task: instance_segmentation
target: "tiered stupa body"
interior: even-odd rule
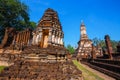
[[[63,39],[64,35],[62,29],[58,16],[57,12],[49,8],[45,11],[44,15],[43,15],[41,20],[40,20],[38,25],[36,29],[33,33],[33,39],[32,43],[33,45],[37,45],[41,47],[42,48],[47,48],[49,46],[63,46]]]
[[[92,41],[90,39],[89,40],[86,32],[86,28],[83,22],[82,23],[80,27],[81,34],[80,41],[78,43],[78,49],[77,53],[78,51],[78,56],[82,58],[86,58],[91,54],[92,46]]]

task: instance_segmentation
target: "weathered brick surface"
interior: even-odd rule
[[[109,58],[112,59],[113,58],[112,55],[113,51],[112,48],[112,44],[111,44],[109,35],[105,35],[105,41],[108,53],[109,54]]]
[[[2,72],[0,75],[0,80],[82,80],[82,72],[77,69],[73,64],[72,62],[67,62],[61,63],[63,62],[48,63],[36,62],[32,62],[26,61],[19,60],[15,61],[15,64],[9,67],[6,67]]]

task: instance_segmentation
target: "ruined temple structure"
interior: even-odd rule
[[[15,49],[22,50],[24,47],[29,46],[31,45],[32,37],[32,33],[31,35],[32,31],[31,29],[26,29],[22,31],[17,33],[17,35],[14,35],[14,38],[12,42],[12,46],[11,44],[12,49]]]
[[[52,63],[44,63],[38,62],[24,61],[19,60],[15,61],[15,64],[10,66],[11,67],[6,67],[0,74],[0,80],[83,80],[82,72],[75,66],[74,65],[72,62],[68,62],[60,63],[62,62]]]
[[[2,48],[8,47],[13,44],[12,43],[12,42],[14,38],[14,34],[15,36],[17,32],[16,31],[14,28],[9,28],[8,26],[5,30],[5,34],[1,44],[0,45],[0,50]]]
[[[88,37],[86,32],[86,28],[83,22],[82,23],[80,27],[81,34],[80,39],[80,41],[78,43],[77,56],[78,57],[83,58],[87,58],[91,55],[92,47],[92,42]]]
[[[72,62],[71,60],[68,60],[67,55],[69,56],[68,51],[65,49],[63,41],[64,33],[63,35],[62,27],[59,20],[57,13],[57,12],[49,8],[45,11],[45,12],[37,27],[33,32],[29,30],[25,30],[21,32],[18,32],[12,36],[12,39],[10,44],[12,49],[16,49],[20,50],[23,49],[21,53],[19,54],[8,54],[4,53],[0,54],[0,61],[3,61],[3,63],[7,62],[9,67],[6,67],[0,74],[0,80],[83,80],[82,72],[78,70]],[[7,41],[4,42],[2,44],[6,46],[2,46],[3,48],[6,47]],[[4,38],[5,40],[6,40],[6,38]],[[6,35],[9,36],[8,34]],[[33,36],[30,35],[32,34]],[[8,41],[8,37],[7,38]]]
[[[80,33],[81,33],[80,37],[80,41],[78,43],[78,47],[75,52],[76,54],[76,56],[79,60],[83,58],[94,58],[94,59],[98,57],[103,56],[102,49],[99,45],[95,45],[97,46],[93,45],[93,44],[92,40],[89,39],[86,32],[86,28],[84,23],[82,21],[80,28]]]
[[[38,24],[37,28],[32,32],[33,36],[32,42],[32,46],[29,47],[25,49],[22,53],[26,55],[27,55],[28,59],[32,59],[30,58],[34,59],[33,58],[37,60],[39,59],[41,61],[48,60],[52,61],[50,60],[66,60],[66,58],[68,51],[65,49],[63,41],[64,34],[62,30],[62,27],[59,20],[57,12],[52,9],[48,8],[44,13],[44,14]]]
[[[96,59],[96,56],[95,47],[92,43],[92,49],[91,53],[92,59]]]
[[[112,59],[113,58],[112,55],[113,52],[112,47],[110,40],[110,39],[109,35],[105,35],[105,41],[107,49],[109,55],[109,59]]]
[[[99,45],[95,46],[95,48],[96,56],[99,57],[103,56],[103,54],[102,47]]]
[[[48,8],[45,12],[38,24],[38,25],[34,31],[30,30],[31,29],[26,29],[22,31],[19,32],[15,30],[12,28],[6,28],[5,35],[2,43],[0,47],[0,53],[15,53],[13,54],[19,53],[21,57],[30,60],[40,61],[47,60],[66,60],[67,55],[68,51],[65,49],[63,41],[64,34],[62,30],[62,27],[59,20],[57,12],[52,9]],[[7,47],[7,49],[4,48]]]
[[[61,24],[59,20],[57,12],[52,9],[48,8],[45,12],[40,21],[39,22],[38,26],[37,27],[33,33],[33,39],[32,43],[33,45],[37,45],[41,47],[42,48],[46,48],[50,46],[63,46],[63,40],[64,34],[63,33]]]
[[[21,50],[25,47],[31,45],[32,36],[31,32],[32,34],[32,30],[28,29],[26,29],[22,31],[18,31],[13,28],[6,28],[4,37],[1,44],[0,45],[0,53],[9,53],[7,52],[12,53],[16,53],[16,51],[15,50],[21,51],[19,50]]]

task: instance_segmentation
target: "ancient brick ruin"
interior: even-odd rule
[[[12,42],[14,38],[14,34],[15,36],[17,32],[16,31],[14,28],[10,28],[8,26],[5,30],[5,34],[1,44],[0,45],[0,49],[3,48],[7,47],[12,45]]]
[[[32,35],[32,30],[28,29],[26,29],[22,31],[19,32],[17,31],[13,28],[6,28],[5,34],[1,44],[0,45],[0,53],[10,53],[15,54],[20,53],[21,50],[23,50],[23,48],[31,44],[30,40],[31,41],[32,40],[32,36],[31,33]]]
[[[78,43],[78,49],[77,47],[76,52],[78,60],[81,60],[83,58],[93,58],[93,53],[94,55],[94,59],[95,57],[96,56],[101,56],[102,54],[102,50],[100,46],[96,45],[97,46],[92,45],[92,43],[93,45],[92,40],[89,39],[86,32],[86,28],[84,23],[82,21],[81,27],[80,25],[80,30],[81,34],[80,37],[80,41]],[[94,51],[93,49],[94,47]]]
[[[2,54],[6,53],[13,54],[19,54],[24,55],[22,54],[26,55],[27,53],[27,57],[33,54],[35,55],[35,54],[37,55],[33,57],[35,57],[39,56],[39,59],[41,55],[41,58],[46,57],[45,59],[60,59],[58,58],[62,59],[66,59],[66,56],[68,52],[64,47],[63,40],[64,34],[62,30],[62,27],[59,20],[57,12],[52,9],[48,8],[45,12],[38,24],[37,28],[33,31],[29,29],[25,29],[25,30],[19,32],[15,30],[12,28],[6,28],[5,35],[3,39],[2,44],[0,46],[1,50],[0,48],[0,53]]]
[[[0,74],[0,80],[82,80],[82,78],[81,71],[78,70],[73,64],[73,63],[68,62],[60,63],[62,62],[50,63],[44,63],[29,61],[18,61],[20,60],[16,61],[14,65],[4,69],[2,72],[2,74]]]
[[[61,24],[59,20],[57,12],[49,8],[45,11],[45,12],[40,21],[39,22],[39,23],[36,29],[33,33],[33,39],[32,43],[33,45],[37,45],[43,48],[45,48],[51,46],[63,46],[63,41],[64,33],[63,33]]]
[[[78,68],[74,66],[72,62],[68,60],[67,55],[70,55],[67,53],[69,53],[64,46],[63,37],[64,39],[64,34],[62,30],[62,27],[59,20],[57,12],[52,9],[48,8],[45,12],[38,25],[36,29],[33,31],[29,29],[24,30],[19,32],[11,28],[7,28],[5,32],[5,35],[1,45],[0,46],[0,61],[7,66],[0,74],[0,80],[82,80],[82,72],[77,69]]]
[[[107,49],[109,56],[110,59],[112,59],[112,53],[113,53],[112,49],[112,45],[111,44],[109,35],[105,35],[105,41]]]
[[[92,43],[92,52],[91,50],[92,59],[96,59],[96,56],[95,47]]]
[[[83,58],[87,58],[89,54],[90,55],[91,54],[92,46],[92,41],[89,39],[88,38],[86,31],[86,29],[84,24],[83,21],[80,27],[81,34],[80,39],[80,41],[78,43],[78,50],[77,51],[78,57]]]

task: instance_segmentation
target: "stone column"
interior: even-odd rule
[[[18,48],[19,38],[19,32],[16,36],[15,48],[17,49]]]
[[[18,32],[17,37],[17,43],[19,43],[20,35]]]
[[[95,47],[92,43],[92,49],[91,56],[92,54],[92,59],[96,59]]]
[[[60,34],[58,34],[58,44],[60,44]]]
[[[37,46],[39,43],[39,34],[37,32],[35,42]]]
[[[54,43],[55,39],[55,35],[53,33],[52,35],[52,43]]]
[[[54,43],[56,46],[56,34],[57,34],[55,30],[55,38],[54,36],[55,40],[54,38]]]
[[[21,32],[21,39],[20,43],[22,43],[23,37],[23,32]]]
[[[18,44],[22,43],[21,42],[21,33],[19,33],[19,43]]]
[[[61,34],[60,30],[58,34],[58,40],[57,42],[60,46],[60,32]]]
[[[58,33],[59,35],[58,31],[56,31],[56,35],[55,40],[56,45],[58,45],[58,35],[59,37]]]
[[[27,37],[27,31],[25,31],[25,35],[26,35],[24,38],[24,44],[27,45],[27,39],[26,41]]]
[[[24,34],[25,35],[24,38],[24,44],[27,45],[27,40],[26,42],[27,36],[27,31],[25,31]]]
[[[24,38],[24,44],[27,45],[27,39],[26,41],[27,37],[27,31],[25,31],[24,34],[25,35]]]
[[[24,32],[25,31],[21,32],[21,50],[23,50],[23,47],[24,43],[23,45],[24,35],[25,37]]]
[[[39,34],[39,43],[41,41],[42,37],[42,29]]]
[[[14,35],[14,38],[11,45],[10,46],[12,49],[13,51],[16,44],[16,35]]]
[[[52,36],[52,42],[54,45],[55,41],[55,31],[53,29]]]
[[[19,40],[19,34],[18,32],[16,41],[18,44]]]
[[[60,44],[63,45],[63,33],[61,33],[61,35]]]
[[[25,32],[27,31],[24,31],[23,34],[23,45],[25,45],[25,39],[26,35]]]
[[[52,43],[52,29],[50,29],[49,32],[48,41],[48,45],[51,45]]]
[[[27,42],[28,44],[27,45],[31,44],[30,43],[30,31],[28,31],[28,35]]]
[[[112,59],[112,45],[111,44],[109,35],[105,35],[105,42],[107,47],[108,55],[109,53],[109,58]]]
[[[55,40],[55,44],[57,44],[58,40],[58,38],[56,34]]]
[[[32,41],[32,45],[35,45],[35,40],[36,36],[34,32],[32,34],[33,36]]]
[[[21,33],[19,33],[19,37],[18,46],[18,50],[20,50],[21,44]]]

